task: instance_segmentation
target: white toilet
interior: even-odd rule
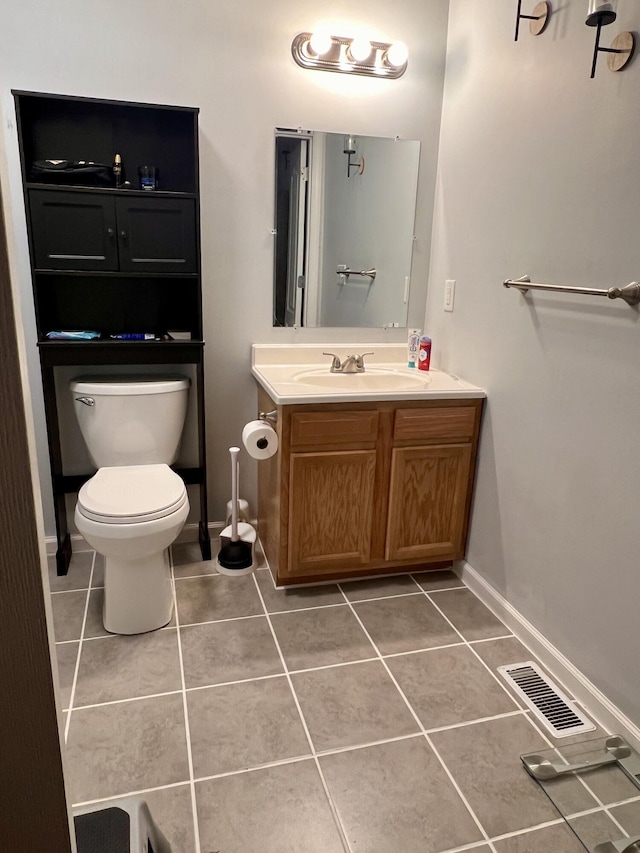
[[[102,376],[80,377],[69,382],[79,427],[98,472],[80,488],[75,511],[75,523],[79,532],[94,549],[105,557],[105,568],[103,620],[106,630],[119,634],[136,634],[160,628],[171,620],[173,604],[168,549],[181,530],[188,516],[189,505],[185,483],[168,466],[177,459],[185,417],[190,380],[184,377]]]

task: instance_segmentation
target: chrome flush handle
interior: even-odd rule
[[[75,398],[77,402],[80,402],[87,406],[91,407],[95,406],[95,401],[93,398],[84,396],[83,397],[79,397]]]

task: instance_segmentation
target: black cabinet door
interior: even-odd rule
[[[172,199],[150,195],[149,197],[124,197],[115,199],[117,216],[120,268],[121,272],[197,273],[197,258],[195,212],[195,199]]]
[[[83,270],[101,270],[114,271],[118,269],[118,251],[114,204],[109,196],[96,193],[76,193],[41,190],[29,190],[33,241],[34,261],[36,269]]]

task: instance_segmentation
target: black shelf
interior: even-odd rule
[[[160,189],[148,191],[126,187],[110,187],[64,184],[55,184],[42,182],[28,181],[24,183],[27,189],[37,189],[77,193],[87,192],[121,196],[142,197],[188,198],[193,199],[197,198],[196,193],[191,192],[173,191],[167,191]]]
[[[71,348],[78,349],[87,348],[91,349],[104,348],[117,348],[130,347],[136,349],[142,348],[146,349],[165,348],[185,348],[195,346],[204,348],[205,342],[201,340],[146,341],[124,340],[104,340],[100,339],[90,340],[47,340],[38,341],[38,347],[51,348]]]
[[[151,278],[165,278],[200,281],[200,273],[182,273],[172,272],[168,273],[158,272],[125,272],[106,270],[91,270],[65,269],[64,276],[102,277]],[[58,269],[38,268],[34,268],[33,273],[39,276],[59,276],[62,271]]]
[[[197,394],[198,466],[175,469],[188,485],[198,485],[200,496],[199,536],[203,559],[211,559],[207,509],[204,385],[200,248],[198,109],[190,107],[136,103],[14,90],[31,263],[33,289],[56,520],[58,574],[66,574],[71,556],[71,542],[67,526],[65,494],[76,491],[92,474],[68,476],[63,469],[55,378],[57,368],[68,366],[192,365],[196,371],[192,393]],[[131,187],[73,185],[31,180],[32,162],[54,158],[112,164],[116,153],[121,154],[125,179],[132,181]],[[106,335],[139,332],[163,333],[172,328],[191,332],[191,341],[110,341]],[[106,337],[91,341],[47,340],[48,330],[94,329]],[[138,188],[137,166],[152,165],[158,169],[160,190],[146,191]]]

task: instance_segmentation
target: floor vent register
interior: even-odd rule
[[[534,662],[528,661],[499,667],[498,670],[540,722],[558,739],[595,730],[595,726],[557,686]]]

